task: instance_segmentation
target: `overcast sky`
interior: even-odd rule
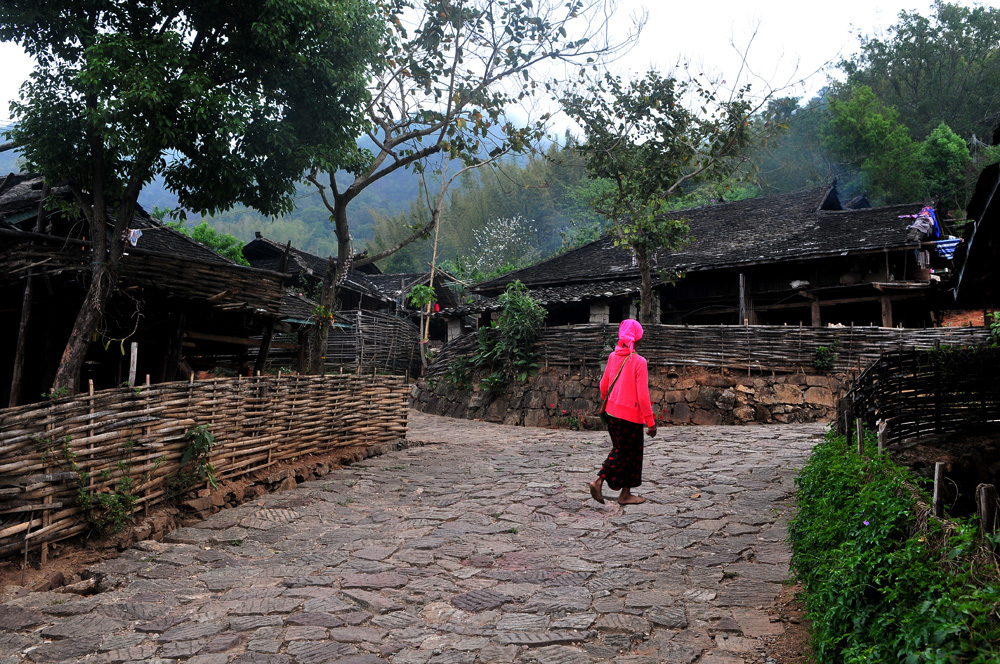
[[[737,80],[740,68],[740,53],[748,49],[749,71],[744,72],[741,82],[751,82],[759,92],[764,82],[785,91],[786,95],[807,96],[821,88],[827,77],[816,71],[856,49],[859,35],[879,32],[895,23],[900,10],[916,10],[925,15],[930,15],[931,0],[848,0],[820,5],[802,0],[776,0],[764,2],[749,0],[709,0],[678,2],[674,0],[620,0],[615,19],[623,28],[631,14],[648,10],[648,23],[635,48],[616,66],[626,73],[640,73],[652,68],[667,72],[680,58],[730,81]],[[31,64],[16,45],[0,43],[0,127],[9,123],[8,104],[29,72]],[[985,3],[960,2],[965,5],[984,4],[997,7],[998,1]]]

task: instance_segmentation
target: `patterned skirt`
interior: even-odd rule
[[[614,417],[608,415],[608,429],[614,447],[602,466],[599,476],[604,479],[612,490],[620,490],[624,487],[630,488],[640,486],[642,481],[643,449],[643,425]]]

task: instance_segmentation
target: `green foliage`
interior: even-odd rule
[[[187,443],[183,451],[180,466],[176,478],[175,489],[178,493],[182,493],[188,489],[207,481],[213,489],[218,489],[218,485],[215,475],[215,470],[210,461],[211,449],[218,444],[216,437],[210,431],[207,425],[200,425],[184,433],[184,437]]]
[[[831,432],[815,450],[796,481],[798,513],[789,528],[795,574],[805,587],[804,600],[813,625],[813,648],[819,664],[878,662],[934,663],[995,662],[995,645],[1000,639],[1000,618],[994,613],[1000,599],[1000,585],[990,557],[973,523],[946,524],[934,519],[924,523],[909,473],[883,456],[859,456],[844,437]],[[867,454],[876,446],[874,436],[867,436]]]
[[[831,97],[830,102],[831,119],[825,128],[823,136],[824,146],[848,164],[859,170],[867,192],[876,202],[887,203],[909,202],[919,199],[924,191],[923,174],[920,158],[920,145],[912,140],[908,128],[899,122],[897,111],[881,102],[868,86],[860,86]]]
[[[996,311],[987,313],[989,332],[988,340],[991,347],[1000,347],[1000,312],[994,312]]]
[[[119,534],[131,525],[138,502],[138,489],[149,481],[149,473],[144,473],[138,481],[131,477],[132,464],[131,459],[131,451],[135,446],[135,440],[128,440],[122,445],[120,457],[113,467],[101,469],[100,476],[103,486],[91,484],[91,474],[80,467],[76,460],[77,455],[70,446],[71,439],[68,435],[62,442],[62,451],[67,467],[77,474],[76,504],[83,510],[88,522],[92,527],[105,534]],[[110,481],[116,471],[118,476],[114,481]],[[158,467],[162,459],[155,462],[154,467]]]
[[[385,23],[375,5],[365,0],[288,0],[278,1],[252,0],[237,11],[221,0],[167,3],[150,0],[102,0],[83,4],[63,0],[32,6],[7,2],[0,9],[0,39],[19,42],[38,64],[12,108],[17,123],[10,133],[21,145],[26,164],[52,181],[62,181],[115,202],[126,194],[130,182],[140,185],[160,173],[185,208],[203,212],[225,209],[238,202],[272,215],[289,210],[293,185],[310,163],[333,164],[349,161],[356,135],[363,131],[369,64],[379,53]],[[97,169],[107,186],[106,192],[97,192],[91,177]],[[169,150],[172,160],[160,159]]]
[[[603,227],[601,218],[577,192],[586,186],[586,167],[571,137],[563,147],[553,142],[544,154],[531,153],[526,157],[505,159],[494,167],[464,173],[453,187],[441,215],[438,245],[438,259],[453,274],[473,283],[492,278],[599,236]],[[415,204],[398,213],[374,212],[375,223],[368,246],[370,254],[378,253],[395,244],[431,220],[424,206]],[[386,271],[420,271],[431,261],[432,242],[419,241],[405,247],[379,264]],[[515,242],[494,243],[490,228],[500,219],[519,219],[532,221],[508,236]],[[515,248],[513,255],[485,264],[479,260],[478,245]],[[380,191],[380,183],[376,183],[366,191]]]
[[[943,210],[959,210],[964,208],[971,195],[972,178],[974,171],[972,159],[966,142],[942,122],[932,131],[921,145],[920,153],[927,195],[937,201]]]
[[[239,239],[227,233],[220,233],[203,221],[189,231],[182,220],[175,222],[170,222],[166,225],[191,238],[229,260],[241,265],[249,266],[249,262],[242,255],[243,244]]]
[[[64,387],[55,388],[49,392],[45,392],[41,393],[42,398],[49,400],[55,400],[69,395],[69,388],[62,386]]]
[[[832,342],[829,346],[822,345],[817,347],[814,353],[814,357],[811,364],[817,370],[825,373],[833,369],[839,356],[838,350],[842,342],[838,339]]]
[[[534,343],[543,328],[546,311],[531,297],[527,287],[515,280],[499,298],[501,309],[499,317],[494,327],[479,329],[477,349],[471,360],[472,367],[485,375],[479,384],[491,395],[501,394],[514,382],[526,382],[529,376],[535,375],[540,367],[534,347]]]
[[[858,53],[840,64],[851,87],[862,85],[869,87],[884,105],[898,110],[900,123],[908,127],[915,137],[926,137],[942,121],[967,139],[974,133],[987,138],[996,126],[996,109],[1000,103],[1000,60],[997,56],[1000,42],[1000,8],[937,1],[930,6],[929,16],[924,16],[916,11],[904,11],[899,14],[898,21],[883,34],[863,35]]]
[[[434,288],[428,285],[416,284],[410,290],[407,299],[411,307],[420,310],[425,308],[434,302],[436,295]]]
[[[471,383],[472,361],[468,358],[462,357],[457,359],[450,364],[445,372],[443,377],[446,382],[456,389],[462,390],[469,389]]]
[[[761,141],[751,149],[751,159],[759,168],[758,179],[763,190],[770,194],[800,190],[827,185],[833,180],[834,172],[829,154],[822,147],[822,128],[829,122],[830,112],[827,98],[828,90],[823,90],[818,96],[802,104],[800,99],[788,97],[772,100],[764,113],[766,120],[772,123],[774,131],[768,140]]]
[[[754,136],[749,121],[754,109],[747,99],[748,88],[742,87],[725,98],[699,75],[667,76],[651,71],[641,78],[628,82],[610,74],[590,83],[585,92],[572,92],[563,99],[566,112],[584,127],[586,141],[581,147],[591,177],[607,179],[614,185],[594,188],[592,207],[612,222],[619,242],[633,249],[642,279],[642,319],[648,323],[652,308],[651,264],[658,250],[682,247],[689,231],[685,221],[669,214],[670,201],[700,183],[733,176]]]

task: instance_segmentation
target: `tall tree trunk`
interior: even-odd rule
[[[15,351],[15,360],[12,375],[11,389],[9,397],[9,406],[13,407],[19,404],[27,340],[28,329],[33,303],[34,277],[30,271],[26,274],[18,336]],[[50,182],[46,179],[43,184],[33,231],[41,234],[45,217],[45,208],[50,190]]]
[[[643,324],[648,324],[660,322],[651,320],[653,316],[653,296],[652,279],[647,252],[642,247],[635,247],[635,252],[639,271],[641,277],[640,300],[640,322]]]
[[[344,194],[333,193],[333,216],[338,244],[338,254],[336,262],[331,258],[321,286],[321,291],[318,305],[323,308],[323,313],[333,313],[340,284],[350,268],[352,252],[347,216],[347,206],[355,193],[349,188]],[[310,334],[310,347],[309,374],[321,374],[324,368],[330,325],[329,318],[319,317]]]
[[[103,315],[105,304],[117,281],[117,269],[108,264],[99,264],[94,266],[92,273],[92,281],[75,320],[52,385],[52,392],[64,390],[69,394],[76,393],[82,368],[91,339]]]

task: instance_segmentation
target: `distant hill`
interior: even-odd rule
[[[252,210],[237,208],[205,220],[218,232],[229,233],[244,242],[252,240],[256,231],[271,239],[283,243],[290,240],[298,248],[322,256],[336,253],[336,244],[329,215],[315,187],[304,181],[297,186],[295,209],[287,215],[277,218],[266,217]],[[394,216],[404,211],[417,196],[419,191],[419,177],[403,169],[387,176],[367,188],[351,204],[349,211],[352,236],[359,247],[371,239],[376,216]],[[162,179],[158,178],[144,188],[139,197],[140,204],[148,213],[155,207],[174,208],[177,204],[177,197],[164,188]],[[200,218],[189,216],[187,224],[200,223]],[[346,175],[341,184],[349,182]]]

